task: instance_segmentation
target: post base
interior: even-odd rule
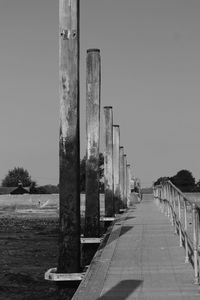
[[[44,276],[45,280],[54,281],[76,281],[81,282],[85,275],[85,273],[55,273],[57,272],[57,268],[52,268],[46,271]]]

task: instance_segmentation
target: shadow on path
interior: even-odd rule
[[[119,237],[120,235],[120,237],[125,234],[135,226],[131,226],[125,225],[127,226],[122,226],[121,229]]]
[[[106,235],[102,243],[99,248],[99,249],[103,249],[105,246],[110,244],[117,239],[126,233],[134,227],[135,226],[120,226],[120,227],[116,229],[111,233],[110,233],[110,232],[111,231],[107,231]],[[110,238],[110,234],[111,234],[111,236]]]
[[[118,284],[108,291],[98,299],[103,300],[109,299],[107,300],[116,299],[125,300],[130,295],[144,282],[141,280],[124,280],[118,283]]]

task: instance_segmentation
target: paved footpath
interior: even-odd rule
[[[184,248],[180,248],[178,236],[173,233],[173,229],[168,218],[161,213],[153,201],[152,197],[144,196],[142,202],[131,209],[116,221],[106,245],[99,250],[92,262],[85,278],[80,285],[73,299],[80,300],[94,300],[98,299],[105,300],[146,299],[150,300],[179,299],[189,300],[190,299],[200,299],[200,290],[199,286],[193,284],[193,269],[191,264],[184,264]]]

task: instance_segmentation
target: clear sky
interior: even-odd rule
[[[199,135],[200,121],[200,0],[80,0],[81,6],[81,157],[85,152],[85,60],[87,48],[100,48],[102,61],[102,107],[106,105],[113,106],[114,123],[121,126],[121,143],[125,148],[129,162],[132,167],[132,174],[141,178],[143,185],[148,186],[160,176],[171,176],[183,168],[191,171],[196,179],[200,179],[200,139]],[[0,181],[8,170],[16,166],[23,166],[39,184],[58,183],[58,149],[59,115],[58,74],[58,0],[0,0],[0,7],[0,125],[1,148],[0,163]]]

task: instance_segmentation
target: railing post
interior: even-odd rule
[[[104,183],[105,203],[105,216],[107,217],[111,217],[114,215],[114,211],[113,190],[113,114],[112,107],[110,106],[106,106],[105,108],[104,106],[105,134],[105,141],[104,162]]]
[[[115,212],[118,213],[120,208],[120,147],[120,130],[119,125],[113,125],[113,171],[114,189],[114,196]]]
[[[182,238],[182,234],[181,219],[181,197],[182,196],[178,195],[178,212],[179,226],[179,244],[181,248],[183,245]]]
[[[159,189],[156,185],[154,188],[155,188],[155,194],[157,201],[159,209],[161,209],[160,201],[159,196]]]
[[[159,197],[161,205],[161,212],[164,213],[164,202],[162,196],[162,185],[159,189]]]
[[[170,198],[169,187],[169,183],[167,183],[166,186],[167,201],[168,206],[167,213],[168,218],[170,218]]]
[[[160,208],[162,213],[164,213],[164,205],[162,199],[162,187],[159,187],[158,194],[159,192],[159,194]]]
[[[171,225],[174,226],[174,218],[173,203],[173,188],[170,184],[170,209],[171,221]]]
[[[159,185],[158,190],[158,196],[159,200],[160,208],[161,213],[163,213],[163,208],[161,198],[161,189]]]
[[[177,190],[173,189],[173,200],[174,198],[173,203],[174,218],[174,233],[177,234],[178,232],[177,221],[176,206],[176,191]]]
[[[100,53],[100,49],[89,49],[87,51],[86,70],[87,68],[86,81],[86,134],[87,146],[86,169],[86,196],[85,219],[85,226],[84,233],[85,237],[99,237],[99,221],[100,217],[99,200],[99,151],[100,129],[100,92],[101,76]]]
[[[124,201],[123,203],[124,197],[124,157],[123,159],[124,155],[124,147],[120,146],[120,199],[121,205],[123,205],[122,209],[123,207],[124,209]]]
[[[192,215],[193,233],[193,248],[194,266],[194,284],[199,284],[199,268],[198,251],[198,242],[197,225],[197,211],[195,203],[193,203],[192,206]]]
[[[188,244],[187,229],[188,225],[187,224],[187,205],[185,199],[183,199],[184,203],[184,234],[185,250],[185,263],[188,263],[189,261],[189,253]]]
[[[159,209],[159,203],[157,194],[157,190],[158,190],[156,186],[153,186],[153,190],[154,200],[156,204],[158,207]]]
[[[153,184],[153,195],[154,201],[158,207],[158,204],[156,194],[156,188]]]
[[[168,216],[168,204],[166,196],[166,185],[167,184],[163,183],[163,195],[165,210],[165,216]]]
[[[59,255],[57,273],[72,273],[80,271],[80,182],[79,178],[80,174],[80,153],[79,130],[79,0],[60,0],[59,11],[59,84],[60,110],[60,129],[59,152],[60,169],[59,180],[60,194],[59,199],[60,203],[59,232]],[[70,293],[75,289],[65,289],[64,283],[59,290],[59,299],[71,299]]]
[[[163,186],[164,192],[164,199],[166,199],[166,186],[165,182]]]

